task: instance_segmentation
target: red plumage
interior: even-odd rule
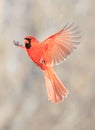
[[[46,82],[47,91],[48,95],[48,99],[52,101],[53,102],[57,103],[61,101],[67,96],[68,92],[68,91],[65,87],[61,82],[60,80],[54,71],[53,66],[57,64],[62,62],[68,55],[70,55],[79,43],[80,35],[80,33],[78,29],[78,26],[76,26],[73,24],[66,24],[63,29],[57,33],[51,36],[42,42],[40,42],[33,37],[32,36],[28,36],[24,38],[24,44],[25,46],[20,45],[17,41],[17,44],[15,41],[15,45],[19,46],[20,47],[25,49],[27,53],[34,63],[36,63],[41,69],[44,73]]]

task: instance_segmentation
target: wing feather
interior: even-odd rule
[[[70,23],[66,24],[62,30],[46,39],[47,40],[43,41],[41,45],[42,45],[43,48],[44,46],[46,56],[47,56],[50,61],[50,63],[57,64],[63,61],[66,57],[72,53],[75,48],[76,50],[76,46],[80,43],[79,40],[81,36],[80,35],[79,27],[74,24],[75,23],[69,24]]]

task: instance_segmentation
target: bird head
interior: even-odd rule
[[[39,42],[33,37],[31,36],[26,36],[24,39],[25,48],[28,49],[37,43]]]
[[[25,36],[23,43],[24,41],[25,48],[28,49],[31,47],[32,41],[32,36],[27,36],[26,38]]]
[[[16,46],[23,48],[29,49],[30,48],[37,43],[39,42],[33,37],[31,36],[27,36],[25,37],[23,43],[24,41],[24,46],[22,45],[17,41],[13,41]]]

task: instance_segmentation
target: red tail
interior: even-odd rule
[[[62,98],[63,100],[66,95],[67,97],[68,91],[61,82],[60,80],[54,71],[53,68],[51,68],[49,69],[44,71],[45,75],[46,84],[48,96],[48,99],[55,103],[60,103],[58,102],[62,101]]]

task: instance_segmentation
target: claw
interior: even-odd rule
[[[14,41],[16,40],[13,41],[14,45],[19,47],[23,48],[25,47],[18,42],[20,41]]]

